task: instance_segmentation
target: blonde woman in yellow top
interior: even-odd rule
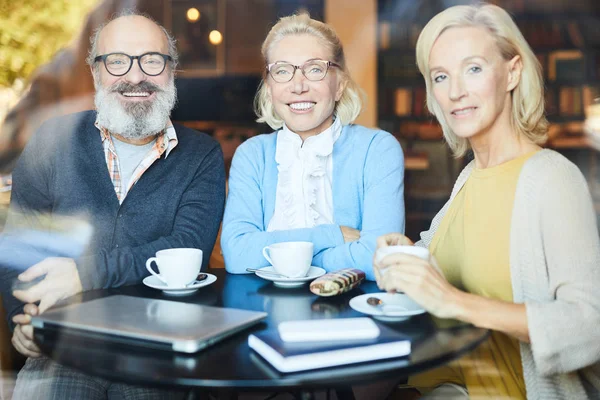
[[[471,148],[475,158],[459,176],[449,200],[416,245],[429,248],[432,257],[427,261],[403,254],[393,254],[374,264],[378,285],[385,291],[403,291],[436,317],[457,319],[493,330],[490,339],[468,356],[452,364],[410,378],[408,382],[427,398],[574,399],[600,399],[600,243],[594,210],[586,182],[577,167],[556,152],[539,148],[546,138],[547,122],[544,116],[543,80],[537,59],[509,15],[496,5],[454,6],[440,13],[425,26],[417,43],[417,63],[426,81],[428,106],[442,126],[446,140],[456,156],[462,156]],[[378,247],[413,243],[402,234],[390,234],[379,238]]]

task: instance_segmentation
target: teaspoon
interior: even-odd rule
[[[282,274],[280,274],[276,272],[269,271],[265,271],[261,269],[257,269],[247,268],[246,271],[255,273],[256,272],[263,274],[276,276],[284,278],[288,278],[288,277]]]

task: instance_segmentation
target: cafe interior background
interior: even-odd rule
[[[50,117],[93,108],[93,82],[84,61],[93,29],[107,17],[120,9],[134,7],[149,14],[171,31],[177,39],[181,60],[177,82],[179,102],[172,116],[173,120],[212,135],[220,142],[228,166],[237,146],[251,136],[270,131],[268,126],[256,123],[251,104],[264,69],[259,47],[270,28],[279,17],[303,11],[332,25],[342,39],[351,73],[366,93],[366,108],[356,123],[390,131],[402,143],[406,160],[405,196],[407,213],[406,234],[414,239],[428,226],[436,211],[442,207],[461,168],[469,159],[454,159],[444,143],[439,126],[425,108],[425,86],[415,62],[414,46],[421,29],[430,18],[446,7],[471,2],[458,0],[137,0],[0,0],[0,201],[4,217],[10,196],[10,170],[28,138],[43,121]],[[600,150],[600,0],[496,0],[490,2],[502,6],[512,14],[542,64],[546,83],[546,107],[551,126],[547,146],[562,153],[578,165],[586,176],[600,220],[600,176],[598,155]],[[212,266],[223,262],[215,256]]]

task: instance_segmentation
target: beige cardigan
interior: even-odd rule
[[[510,235],[510,264],[514,303],[525,303],[531,344],[521,343],[520,347],[525,381],[528,399],[542,400],[561,399],[600,399],[600,241],[594,208],[586,181],[577,167],[557,152],[543,149],[530,158],[523,167],[516,188]],[[428,248],[451,202],[467,180],[474,166],[472,161],[459,175],[449,200],[433,220],[429,230],[421,233],[421,240],[415,244]]]

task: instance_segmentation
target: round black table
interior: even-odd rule
[[[447,320],[436,320],[427,314],[387,325],[412,337],[412,351],[409,357],[371,362],[289,374],[279,373],[247,346],[248,333],[275,327],[282,321],[307,319],[359,317],[363,316],[349,307],[349,299],[364,293],[380,292],[375,283],[366,281],[359,287],[343,295],[327,298],[315,296],[308,289],[308,285],[295,289],[282,289],[253,275],[233,275],[219,269],[208,270],[218,278],[215,283],[185,297],[168,296],[157,290],[140,285],[107,290],[91,291],[76,297],[71,301],[85,301],[100,297],[117,294],[181,301],[206,305],[266,311],[269,315],[266,321],[222,341],[196,354],[180,354],[116,344],[75,336],[37,331],[35,337],[43,352],[61,364],[81,370],[91,375],[134,384],[194,388],[233,388],[242,390],[311,390],[323,388],[347,388],[352,385],[396,378],[400,380],[412,374],[444,364],[470,351],[487,338],[489,331]]]

